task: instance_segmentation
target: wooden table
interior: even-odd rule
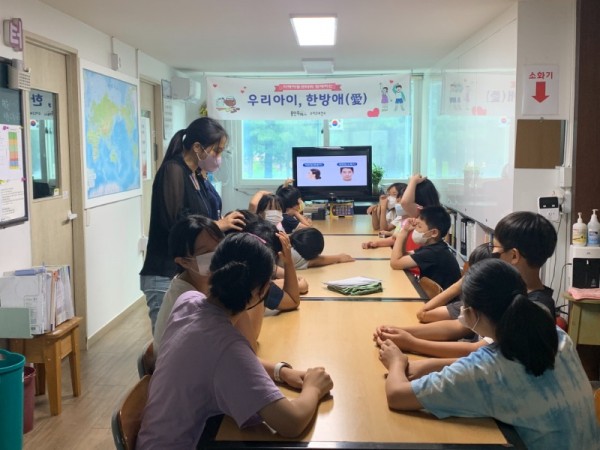
[[[600,345],[600,301],[591,299],[576,300],[568,294],[564,294],[565,298],[569,301],[569,324],[568,333],[572,340],[575,344],[594,345]]]
[[[380,239],[374,235],[324,235],[325,245],[323,254],[327,255],[332,254],[346,253],[357,259],[384,259],[389,261],[391,254],[391,247],[381,247],[373,249],[363,249],[362,244],[369,241],[376,241]]]
[[[377,350],[372,340],[372,333],[378,325],[390,323],[407,326],[416,323],[415,313],[421,304],[414,302],[384,302],[304,301],[299,310],[265,318],[259,341],[258,355],[272,361],[286,361],[299,369],[323,365],[335,381],[331,397],[320,404],[315,421],[295,443],[272,434],[263,425],[242,430],[229,418],[225,417],[221,423],[214,442],[203,442],[198,448],[238,448],[242,447],[265,448],[395,448],[461,448],[461,443],[470,448],[504,448],[512,446],[494,420],[486,418],[476,419],[452,418],[440,420],[425,412],[395,412],[388,409],[384,387],[386,370],[379,361]],[[283,393],[292,398],[298,396],[297,392],[282,387]]]
[[[371,215],[357,215],[342,218],[327,216],[325,220],[314,220],[312,223],[314,228],[318,229],[325,235],[335,234],[348,235],[376,235],[378,232],[372,229]]]
[[[297,271],[298,275],[304,277],[309,285],[309,291],[301,298],[332,299],[342,299],[363,300],[368,298],[375,299],[408,300],[422,300],[426,298],[419,288],[415,278],[411,274],[401,270],[392,270],[389,264],[389,260],[357,260],[352,262],[312,268]],[[327,289],[323,282],[347,278],[357,276],[363,276],[382,280],[383,292],[353,297],[348,297]]]
[[[55,330],[41,335],[37,335],[30,339],[9,339],[9,349],[14,352],[24,354],[27,363],[34,363],[36,371],[36,392],[44,395],[46,380],[47,380],[48,393],[51,415],[60,415],[62,408],[62,377],[61,362],[63,358],[69,356],[72,389],[75,397],[79,396],[81,392],[79,337],[79,327],[82,317],[74,317],[57,326]]]

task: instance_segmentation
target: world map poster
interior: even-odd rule
[[[135,81],[130,83],[96,71],[83,68],[83,100],[84,122],[86,207],[95,206],[139,195],[141,190],[140,155],[138,110],[138,87]]]

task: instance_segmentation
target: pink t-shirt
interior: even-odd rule
[[[244,337],[234,328],[226,311],[208,302],[203,294],[197,291],[189,291],[181,295],[175,304],[162,340],[161,350],[150,385],[149,399],[145,409],[136,449],[186,449],[195,448],[208,418],[222,413],[231,416],[240,427],[260,423],[261,419],[258,413],[265,406],[284,397],[267,373]]]

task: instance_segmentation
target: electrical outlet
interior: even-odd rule
[[[539,214],[545,217],[549,220],[554,222],[558,222],[560,217],[559,204],[559,200],[557,196],[550,197],[538,197],[538,210]]]

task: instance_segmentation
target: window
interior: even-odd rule
[[[263,120],[259,121],[242,121],[242,180],[285,179],[291,177],[292,168],[291,147],[296,146],[319,146],[323,145],[321,132],[323,127],[322,121]]]
[[[428,100],[429,104],[427,168],[427,175],[433,178],[450,179],[461,179],[470,175],[485,178],[501,178],[511,161],[511,143],[513,141],[514,115],[487,114],[483,115],[473,114],[471,110],[462,112],[451,111],[444,113],[442,109],[443,93],[442,81],[438,79],[431,81]]]
[[[35,199],[53,196],[55,191],[59,186],[58,146],[57,137],[57,114],[55,106],[57,102],[57,95],[53,93],[39,90],[31,89],[29,96],[31,121],[30,119],[31,158],[33,185],[33,198]]]

